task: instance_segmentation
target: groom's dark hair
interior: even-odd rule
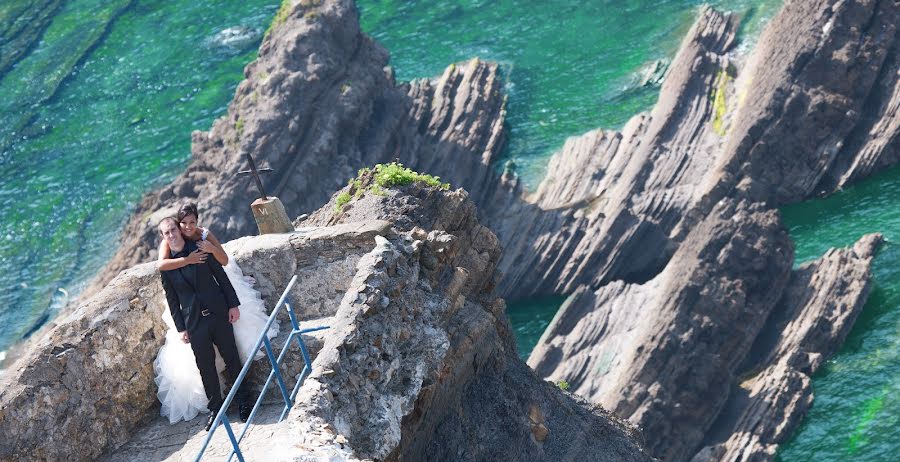
[[[171,221],[176,225],[174,226],[179,227],[179,222],[176,218],[171,216],[168,216],[162,219],[161,219],[157,226],[159,235],[162,235],[162,233],[160,229],[161,225],[167,221]]]

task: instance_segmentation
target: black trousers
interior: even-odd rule
[[[200,318],[196,329],[190,333],[190,342],[201,377],[205,392],[209,400],[208,409],[212,412],[217,412],[223,403],[218,374],[216,368],[215,345],[223,359],[226,367],[226,374],[233,384],[237,378],[243,366],[240,359],[234,337],[233,328],[227,319],[227,314],[214,312],[208,316]],[[239,405],[249,399],[252,386],[247,376],[234,396]]]

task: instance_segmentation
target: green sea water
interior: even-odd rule
[[[218,32],[235,25],[262,32],[277,8],[279,0],[231,2],[224,0],[72,0],[61,2],[23,57],[0,77],[0,321],[0,351],[56,312],[72,294],[114,253],[119,231],[142,193],[174,178],[188,162],[191,130],[206,129],[226,108],[245,64],[254,58],[259,36],[229,47],[213,40]],[[651,108],[659,88],[640,85],[641,72],[673,57],[701,2],[682,0],[660,1],[489,0],[429,1],[359,0],[362,26],[390,51],[397,76],[402,80],[439,75],[448,64],[477,56],[500,63],[508,95],[509,144],[503,156],[516,162],[518,173],[532,186],[539,181],[549,156],[569,137],[597,127],[616,128],[637,112]],[[842,351],[814,380],[816,403],[798,433],[781,455],[783,460],[892,460],[900,445],[890,437],[898,419],[898,333],[900,324],[900,251],[890,243],[876,261],[876,290]],[[900,174],[895,170],[830,198],[784,210],[801,259],[813,259],[829,247],[851,243],[863,233],[879,230],[895,241],[900,218]],[[563,299],[553,298],[511,304],[509,311],[522,355],[526,357]],[[758,31],[780,6],[780,0],[718,0],[710,3],[743,16],[742,46],[750,47]],[[0,37],[21,25],[23,0],[5,0],[0,7]],[[0,59],[9,54],[0,40]]]
[[[209,128],[214,119],[223,112],[242,76],[243,66],[254,58],[263,32],[278,5],[277,0],[236,2],[226,1],[70,0],[62,5],[24,56],[0,78],[0,289],[0,352],[50,317],[110,258],[118,244],[118,233],[143,192],[169,181],[185,167],[190,155],[190,131]],[[232,47],[213,40],[220,31],[242,25],[253,38]],[[18,5],[28,5],[28,0],[8,0],[0,10],[0,17],[10,24],[18,19],[6,16]]]

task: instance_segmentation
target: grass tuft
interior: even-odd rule
[[[387,196],[386,188],[398,187],[416,183],[422,183],[428,186],[446,190],[450,188],[450,184],[441,182],[439,177],[416,172],[397,162],[387,164],[377,164],[373,169],[367,168],[359,169],[357,178],[351,178],[348,182],[349,189],[341,192],[335,200],[335,213],[340,213],[350,201],[361,198],[367,193],[377,196]]]
[[[336,199],[335,211],[340,212],[345,205],[350,202],[351,198],[352,198],[349,192],[345,191],[339,194]]]
[[[393,162],[389,164],[377,164],[374,169],[375,173],[375,183],[382,188],[387,188],[401,186],[411,184],[417,182],[422,182],[429,186],[445,190],[450,188],[449,183],[441,183],[440,178],[432,175],[418,173],[404,166],[398,162]]]

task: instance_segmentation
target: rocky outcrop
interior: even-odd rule
[[[29,345],[25,353],[5,370],[0,382],[0,432],[6,436],[0,450],[1,460],[94,460],[105,451],[127,442],[142,420],[158,413],[153,367],[153,361],[163,341],[165,328],[161,316],[166,306],[155,264],[147,263],[124,271],[101,292],[86,301]],[[334,314],[338,301],[353,277],[355,262],[370,249],[375,235],[387,232],[386,223],[373,221],[365,225],[347,225],[325,229],[311,229],[289,235],[270,235],[244,239],[225,245],[246,273],[255,276],[263,300],[270,311],[293,273],[303,276],[291,294],[296,313],[301,320],[316,319]],[[296,372],[296,364],[288,369]]]
[[[658,274],[692,227],[723,197],[743,197],[776,205],[834,190],[896,161],[897,82],[896,5],[890,1],[853,3],[801,1],[789,3],[761,37],[759,46],[747,60],[735,55],[736,19],[704,7],[669,68],[656,107],[635,117],[620,131],[596,130],[570,140],[550,162],[548,175],[533,194],[526,194],[511,171],[499,176],[491,166],[503,144],[504,105],[495,65],[476,60],[449,66],[440,78],[395,85],[385,51],[360,32],[352,1],[299,2],[264,41],[258,59],[249,65],[226,115],[208,132],[195,132],[189,169],[171,184],[145,197],[125,231],[122,248],[98,281],[103,282],[120,269],[153,256],[153,230],[147,224],[148,213],[180,200],[197,200],[205,221],[227,239],[255,231],[245,206],[251,199],[246,180],[235,177],[248,152],[277,171],[265,181],[294,216],[314,209],[359,168],[396,159],[417,170],[432,173],[468,190],[479,208],[482,219],[504,243],[500,293],[513,298],[573,292],[581,283],[597,288],[611,281],[643,282]],[[844,74],[823,70],[844,68]]]
[[[476,208],[466,193],[415,185],[361,196],[327,228],[315,224],[336,211],[333,203],[316,213],[295,233],[244,238],[225,244],[246,274],[252,274],[269,309],[292,274],[302,276],[289,296],[299,318],[332,326],[320,339],[321,350],[287,420],[251,434],[243,447],[248,460],[292,460],[323,455],[344,459],[415,460],[527,460],[572,459],[648,461],[633,427],[541,380],[518,358],[502,300],[495,295],[500,245],[493,233],[477,221]],[[0,454],[0,459],[94,459],[193,458],[197,449],[193,437],[166,438],[165,448],[152,445],[164,441],[140,429],[158,411],[151,363],[164,335],[159,315],[165,305],[153,263],[131,268],[50,331],[10,368],[0,393],[0,431],[13,437]],[[226,439],[211,451],[227,453]],[[114,452],[124,444],[126,452]]]
[[[862,309],[871,287],[870,268],[874,255],[882,241],[881,235],[866,235],[851,248],[829,251],[821,259],[803,265],[793,272],[790,283],[745,362],[744,369],[723,410],[706,440],[707,445],[693,458],[693,462],[715,461],[770,460],[774,458],[778,445],[788,438],[812,402],[811,377],[837,349],[846,337]],[[723,435],[728,437],[726,441],[714,442]]]
[[[743,198],[776,206],[831,192],[897,161],[897,99],[899,90],[897,61],[899,6],[893,1],[846,2],[809,0],[789,2],[765,30],[752,54],[745,59],[735,55],[736,20],[705,7],[686,37],[665,78],[657,105],[648,113],[636,115],[621,131],[596,130],[570,140],[550,161],[547,177],[525,203],[503,204],[513,212],[490,214],[485,222],[498,233],[507,250],[501,269],[506,275],[500,291],[513,297],[553,293],[570,293],[583,283],[596,288],[612,281],[643,282],[660,272],[686,235],[724,197]]]
[[[550,203],[543,203],[536,219],[505,228],[517,248],[532,246],[532,252],[509,263],[514,270],[503,287],[511,292],[524,285],[527,294],[574,290],[529,360],[541,376],[570,380],[576,390],[645,428],[651,453],[666,460],[688,460],[704,444],[735,455],[745,450],[766,461],[802,414],[799,404],[770,423],[760,417],[759,404],[731,435],[707,434],[738,385],[736,377],[747,372],[739,367],[782,293],[786,279],[763,280],[749,268],[763,269],[770,253],[788,247],[778,238],[759,246],[747,245],[741,229],[743,207],[757,211],[810,197],[864,175],[862,166],[892,163],[896,118],[890,109],[896,84],[896,27],[900,6],[895,2],[799,2],[787,3],[745,63],[729,53],[735,26],[727,17],[705,9],[674,61],[657,105],[650,114],[637,116],[620,133],[596,131],[570,142],[551,164],[551,174],[533,199],[557,198],[571,204],[553,216]],[[752,384],[754,397],[801,401],[809,389],[802,371],[782,367],[780,373],[765,374]],[[834,291],[811,280],[801,291],[814,295],[806,309],[792,311],[783,338],[802,338],[806,316],[824,316],[832,305]],[[840,273],[834,287],[867,286],[870,256],[858,259],[859,270]],[[835,350],[844,337],[828,336],[816,349]],[[583,172],[562,157],[587,160],[594,168]],[[717,313],[705,303],[737,307],[737,312]],[[868,293],[864,290],[847,296],[857,299],[850,306],[862,306]],[[722,249],[704,259],[691,249]],[[754,202],[724,214],[733,201]],[[789,254],[780,267],[784,279],[791,262]],[[784,354],[803,345],[787,343]],[[722,240],[734,239],[738,242],[716,248]],[[785,234],[776,223],[768,233]],[[730,225],[710,228],[711,219]]]
[[[571,383],[574,392],[637,424],[645,432],[648,450],[663,460],[683,460],[689,457],[723,406],[733,378],[788,280],[793,254],[792,246],[775,212],[743,203],[723,202],[689,234],[665,271],[643,284],[612,283],[593,292],[584,285],[569,298],[548,327],[528,361],[539,376]]]
[[[635,432],[599,408],[577,400],[536,377],[517,357],[503,301],[494,295],[495,269],[500,257],[499,240],[477,221],[475,207],[463,191],[448,192],[412,185],[401,194],[392,191],[386,196],[368,193],[350,202],[337,217],[339,222],[392,216],[399,239],[383,241],[359,262],[357,274],[335,317],[333,331],[315,364],[316,370],[300,391],[299,405],[291,414],[278,447],[286,448],[276,457],[290,459],[313,454],[324,458],[344,450],[348,458],[383,460],[650,460],[634,442]],[[335,221],[334,200],[302,223],[308,225]]]
[[[813,398],[809,376],[838,348],[864,305],[870,286],[870,264],[881,240],[879,235],[866,236],[851,249],[832,250],[819,260],[801,267],[788,277],[792,255],[791,245],[774,212],[756,206],[732,205],[726,201],[693,230],[662,273],[644,284],[612,283],[593,292],[583,285],[566,301],[542,337],[528,361],[539,376],[571,382],[574,391],[638,425],[647,436],[647,449],[663,460],[689,460],[703,441],[706,446],[694,460],[772,460],[778,444],[788,438]]]
[[[198,203],[202,222],[210,224],[224,241],[257,232],[248,205],[258,194],[247,179],[235,175],[246,166],[246,153],[252,154],[257,164],[271,167],[276,172],[263,178],[268,192],[281,198],[290,217],[315,210],[361,168],[398,159],[411,167],[453,180],[454,186],[463,186],[473,194],[488,195],[493,174],[488,166],[503,146],[505,109],[496,64],[473,60],[452,65],[438,78],[397,85],[388,66],[388,53],[360,30],[355,6],[351,0],[325,0],[318,2],[293,2],[282,19],[277,19],[260,47],[258,58],[245,67],[245,80],[240,83],[226,115],[216,121],[208,132],[192,133],[192,160],[186,171],[165,187],[144,197],[125,229],[120,250],[87,293],[101,286],[119,271],[154,256],[155,231],[148,218],[151,213],[188,200]]]

